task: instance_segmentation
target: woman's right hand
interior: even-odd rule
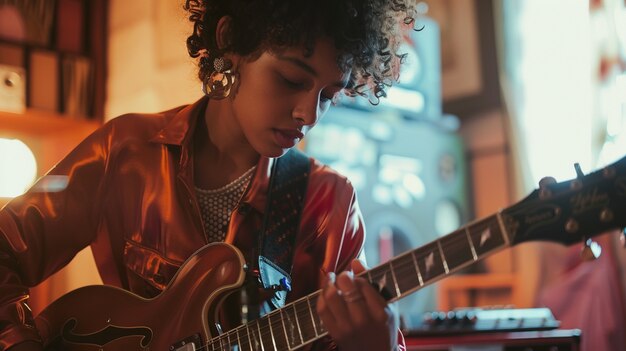
[[[31,341],[25,341],[27,342],[20,343],[8,349],[7,351],[42,351],[43,347],[41,343],[39,343]]]

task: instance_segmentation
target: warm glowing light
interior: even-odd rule
[[[30,149],[22,141],[14,139],[8,139],[0,138],[0,197],[14,197],[23,194],[32,184],[35,179],[37,171],[36,161],[34,156]]]

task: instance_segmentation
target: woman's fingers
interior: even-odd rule
[[[343,272],[337,276],[335,280],[329,279],[318,298],[317,311],[328,332],[340,346],[360,350],[375,345],[389,345],[390,339],[389,333],[393,327],[393,319],[385,301],[366,279],[356,277],[350,272]]]
[[[364,285],[359,283],[364,281],[358,278],[355,279],[352,272],[344,272],[338,276],[336,284],[337,288],[341,291],[341,296],[343,304],[348,312],[346,318],[350,318],[350,324],[358,326],[369,322],[370,316],[370,308],[373,307],[369,305],[363,290]]]
[[[322,290],[317,302],[317,312],[325,327],[329,331],[336,331],[344,329],[344,320],[345,316],[348,312],[341,296],[341,293],[335,285],[335,277],[334,273],[329,273],[326,284]]]
[[[365,279],[359,278],[355,278],[352,272],[343,272],[334,279],[329,279],[328,283],[322,291],[318,305],[318,311],[324,323],[329,329],[336,325],[336,329],[343,333],[348,333],[364,325],[372,322],[372,317],[382,321],[385,312],[386,302],[379,294]]]

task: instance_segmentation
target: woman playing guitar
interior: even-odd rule
[[[66,178],[68,182],[62,190],[45,189],[46,176],[27,193],[11,201],[0,212],[0,350],[38,350],[52,342],[28,309],[28,288],[38,284],[68,263],[82,249],[91,244],[103,282],[147,299],[160,295],[174,278],[179,267],[199,249],[213,242],[223,242],[236,246],[249,268],[257,267],[260,229],[265,218],[274,163],[291,149],[310,131],[341,94],[366,98],[375,104],[396,77],[403,57],[397,49],[402,26],[413,23],[414,11],[408,1],[394,0],[187,0],[186,4],[193,30],[187,41],[189,54],[197,59],[204,97],[192,104],[156,114],[130,114],[115,118],[94,132],[47,174]],[[353,272],[362,271],[364,228],[354,189],[346,178],[309,157],[306,190],[289,259],[293,260],[290,271],[279,270],[289,284],[276,288],[285,292],[288,303],[322,288],[314,307],[329,335],[307,345],[315,350],[393,350],[404,347],[395,315],[378,291],[362,278],[355,278]],[[183,294],[177,298],[183,305],[187,297]],[[227,311],[231,300],[225,300],[223,308]],[[258,280],[253,268],[247,274]],[[84,304],[98,304],[97,300],[80,302]],[[284,216],[288,221],[291,215],[286,208]]]

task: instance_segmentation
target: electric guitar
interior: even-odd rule
[[[167,350],[176,351],[199,350],[236,350],[245,351],[294,350],[324,336],[327,332],[316,314],[316,302],[319,291],[293,302],[258,319],[225,332],[219,332],[217,313],[219,305],[227,295],[244,283],[244,257],[235,247],[222,243],[215,243],[203,247],[185,262],[166,289],[154,299],[145,299],[124,290],[108,286],[87,286],[69,293],[53,303],[36,318],[36,324],[48,350]],[[389,302],[395,301],[460,269],[504,248],[525,242],[542,240],[558,242],[567,245],[583,242],[595,235],[626,226],[626,157],[616,163],[584,176],[577,167],[578,178],[568,181],[544,185],[516,204],[488,217],[473,222],[439,239],[401,255],[362,274],[366,279],[380,287]]]

